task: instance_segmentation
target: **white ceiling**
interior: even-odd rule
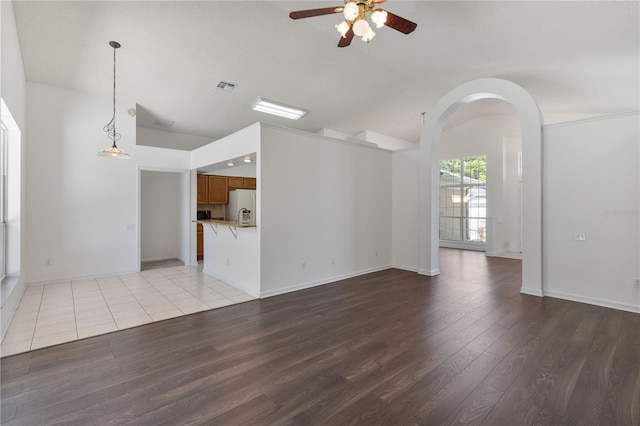
[[[107,95],[112,91],[112,50],[107,43],[113,39],[123,44],[117,53],[117,97],[138,103],[138,126],[166,130],[154,124],[158,119],[176,122],[169,130],[218,139],[255,122],[262,121],[308,131],[324,128],[352,135],[368,130],[408,141],[419,141],[423,111],[428,113],[442,96],[462,83],[482,77],[506,78],[522,86],[535,98],[545,116],[556,114],[603,114],[638,109],[640,95],[639,2],[475,1],[388,1],[382,7],[419,24],[415,32],[407,35],[382,27],[369,45],[355,38],[349,48],[336,48],[339,35],[333,26],[341,21],[341,14],[291,21],[289,11],[344,4],[338,1],[140,1],[48,1],[42,2],[14,1],[14,9],[27,80]],[[304,118],[294,121],[254,112],[250,107],[259,96],[310,110]],[[480,114],[500,114],[513,111],[499,104],[480,103],[461,119]],[[220,79],[238,84],[232,94],[214,88]]]

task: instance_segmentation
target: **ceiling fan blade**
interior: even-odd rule
[[[339,44],[338,42],[338,47],[346,47],[350,45],[353,38],[354,38],[354,34],[353,29],[351,26],[345,35],[345,37],[340,37]]]
[[[329,7],[327,8],[311,9],[307,10],[295,11],[291,12],[289,15],[291,19],[298,19],[326,15],[330,14],[339,13],[343,11],[343,7]]]
[[[405,34],[409,34],[415,30],[417,26],[417,24],[413,22],[387,11],[387,19],[384,26],[387,26]]]

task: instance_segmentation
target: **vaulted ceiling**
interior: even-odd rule
[[[409,141],[419,141],[423,111],[428,114],[438,100],[450,90],[467,81],[485,77],[505,78],[522,86],[536,99],[543,114],[604,114],[638,109],[640,103],[639,2],[471,1],[410,1],[390,0],[381,7],[417,23],[417,30],[408,36],[388,28],[378,29],[375,39],[367,44],[356,38],[348,48],[336,48],[339,36],[334,26],[342,21],[341,13],[293,21],[288,17],[289,11],[344,4],[340,1],[139,1],[48,1],[42,2],[14,1],[14,9],[27,80],[107,95],[112,91],[112,50],[107,43],[114,39],[123,45],[118,51],[118,97],[138,104],[138,126],[185,133],[218,139],[259,120],[312,132],[324,128],[352,135],[367,130]],[[308,115],[297,121],[274,117],[250,110],[258,96],[308,109]],[[469,114],[499,114],[512,111],[500,105],[481,104]],[[220,79],[237,84],[232,93],[215,88]],[[156,125],[158,120],[174,121],[171,128]]]

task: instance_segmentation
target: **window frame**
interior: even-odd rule
[[[486,155],[476,155],[440,160],[440,195],[439,218],[439,241],[441,247],[447,247],[480,250],[486,250],[486,241],[487,237],[486,226],[487,222],[486,209],[487,192],[486,171]],[[484,164],[484,175],[477,173],[475,178],[467,175],[464,165],[481,158]],[[475,216],[471,212],[470,200],[476,197]],[[443,227],[443,222],[448,220],[453,226]],[[443,176],[451,179],[451,183],[443,183]],[[471,225],[475,221],[475,228]],[[469,195],[475,193],[479,195]]]

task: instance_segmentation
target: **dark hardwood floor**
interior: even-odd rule
[[[1,359],[1,421],[3,425],[78,424],[168,424],[272,425],[415,424],[441,425],[464,424],[495,425],[543,424],[560,425],[638,425],[640,421],[640,315],[552,298],[539,298],[520,294],[520,261],[485,257],[483,253],[444,249],[441,253],[441,275],[432,278],[392,269],[281,296],[235,305]]]

